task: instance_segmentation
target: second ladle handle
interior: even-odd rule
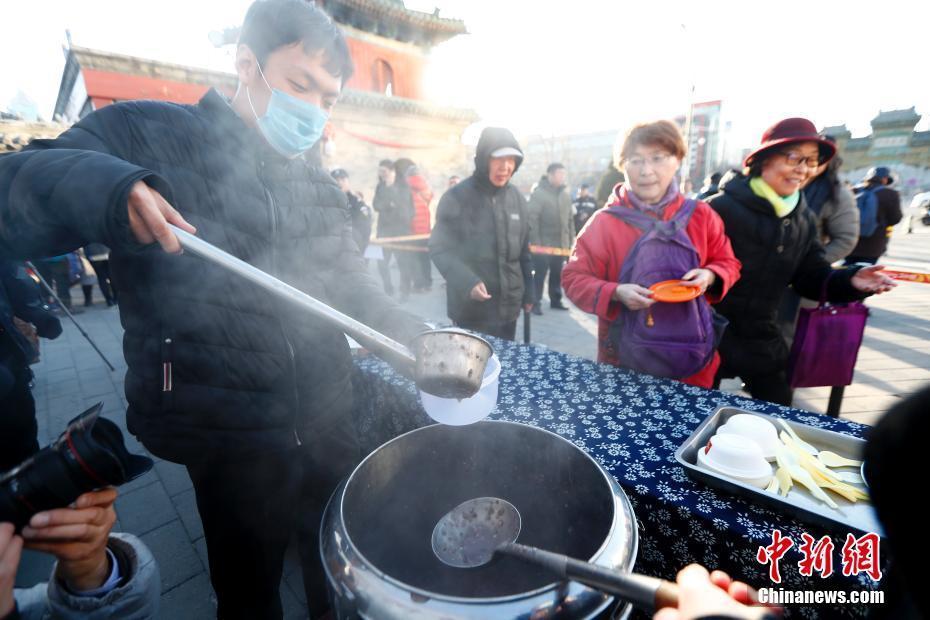
[[[634,573],[623,573],[556,553],[516,543],[511,543],[497,548],[497,552],[517,557],[547,568],[556,575],[591,586],[597,589],[617,596],[644,611],[651,612],[666,607],[678,607],[678,589],[676,584],[663,580]]]
[[[168,224],[184,249],[219,266],[237,274],[282,299],[292,302],[316,316],[334,325],[357,341],[369,351],[409,365],[411,374],[416,360],[410,349],[379,332],[244,261],[177,227]]]

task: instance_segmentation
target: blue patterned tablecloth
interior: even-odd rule
[[[640,542],[636,571],[673,580],[676,571],[692,561],[723,570],[758,587],[777,587],[789,590],[854,590],[879,588],[867,575],[843,577],[839,555],[845,540],[845,531],[828,531],[735,496],[714,489],[690,478],[676,461],[673,454],[707,416],[722,404],[757,411],[860,437],[868,426],[644,375],[545,349],[491,339],[502,365],[498,405],[490,418],[524,423],[553,431],[578,445],[611,472],[628,494],[640,523]],[[421,409],[414,385],[374,357],[357,359],[355,419],[366,454],[393,437],[432,422]],[[828,578],[800,576],[797,562],[802,558],[798,551],[803,531],[818,539],[829,533],[835,545],[834,575]],[[782,584],[774,586],[769,579],[768,568],[755,560],[758,547],[772,544],[772,531],[777,528],[796,543],[781,561]],[[788,608],[789,616],[799,618],[866,617],[867,607],[848,605],[833,609],[799,606]]]

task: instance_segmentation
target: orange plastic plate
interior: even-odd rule
[[[656,301],[670,303],[677,303],[689,301],[702,295],[698,287],[687,285],[681,280],[668,280],[655,283],[648,288],[654,293],[653,297]]]

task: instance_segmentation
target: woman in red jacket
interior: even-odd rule
[[[626,136],[618,156],[627,181],[615,188],[608,208],[597,211],[582,230],[562,277],[566,294],[579,308],[599,316],[598,361],[672,378],[703,387],[711,387],[720,359],[715,350],[717,321],[706,302],[717,303],[739,278],[740,263],[735,257],[719,216],[703,201],[688,201],[678,190],[677,175],[686,147],[677,126],[667,120],[635,126]],[[669,277],[683,279],[703,296],[673,309],[685,318],[674,325],[660,322],[653,292],[647,287],[662,279],[663,268],[670,274],[690,255],[692,268],[684,268]],[[690,368],[686,375],[676,370],[675,347],[685,349],[703,346],[706,353],[695,362],[677,368]],[[650,335],[677,334],[684,330],[682,345],[667,341],[653,351],[642,350]],[[644,241],[637,249],[636,259],[625,266],[629,253],[644,234],[655,240],[649,252]],[[664,240],[679,234],[685,230],[675,242],[663,247]],[[651,356],[661,361],[662,356],[669,358],[665,365],[652,363]],[[655,368],[669,368],[666,373]],[[666,231],[661,234],[643,231]]]
[[[397,165],[404,170],[407,185],[410,189],[414,206],[414,215],[412,221],[412,234],[417,235],[424,234],[429,235],[431,231],[431,216],[429,207],[433,197],[433,192],[428,182],[411,160],[405,158],[397,161]],[[431,272],[432,267],[428,252],[423,252],[413,256],[412,260],[413,268],[413,293],[421,293],[430,291],[432,283]]]

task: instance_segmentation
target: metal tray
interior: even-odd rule
[[[840,507],[836,511],[813,497],[811,493],[796,482],[786,496],[777,495],[698,466],[697,453],[729,418],[738,414],[749,414],[768,419],[780,432],[782,428],[775,417],[760,412],[750,411],[725,406],[718,409],[704,420],[689,438],[675,453],[675,458],[693,478],[751,501],[765,504],[777,511],[833,530],[849,528],[865,533],[873,532],[885,536],[869,501],[851,502],[831,492],[827,491]],[[850,459],[861,460],[865,445],[865,440],[840,433],[785,420],[801,439],[822,450],[829,450]],[[852,468],[840,468],[840,471],[859,471]]]

